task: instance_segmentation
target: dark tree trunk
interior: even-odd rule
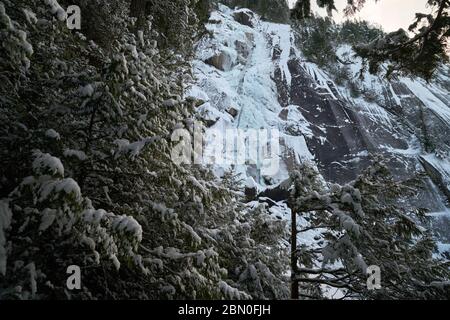
[[[297,245],[297,213],[294,209],[294,206],[291,205],[291,262],[291,299],[299,300],[299,283],[295,278],[298,274],[298,268]]]
[[[130,9],[130,13],[132,17],[140,18],[145,16],[145,11],[147,0],[131,0]]]
[[[130,9],[130,13],[131,17],[133,17],[137,18],[136,27],[139,29],[143,24],[145,20],[146,14],[146,7],[148,0],[131,0]]]

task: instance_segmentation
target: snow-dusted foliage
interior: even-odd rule
[[[320,56],[322,26],[310,26],[317,37],[308,49],[295,28],[269,21],[279,6],[270,7],[271,1],[261,1],[260,15],[244,8],[233,9],[205,0],[148,1],[144,0],[0,0],[0,205],[0,299],[280,299],[289,297],[289,261],[286,218],[291,208],[299,217],[296,231],[300,245],[294,253],[299,263],[291,278],[300,282],[301,295],[311,298],[330,297],[331,288],[338,288],[338,297],[361,298],[441,298],[448,293],[448,267],[433,258],[434,243],[421,222],[423,214],[410,200],[420,188],[391,178],[384,164],[377,163],[354,179],[365,166],[370,151],[395,155],[402,178],[426,171],[433,181],[420,186],[447,188],[449,179],[448,131],[448,68],[444,67],[436,75],[443,78],[429,85],[416,79],[399,78],[392,84],[361,69],[363,61],[354,57],[349,38],[358,29],[377,33],[369,27],[352,24],[347,27],[346,43],[330,46],[331,56]],[[280,132],[279,171],[271,175],[261,174],[257,163],[209,167],[174,163],[171,158],[174,142],[170,141],[174,129],[185,129],[194,134],[195,120],[202,120],[205,136],[214,129],[276,129]],[[370,292],[365,289],[366,270],[371,264],[381,267],[383,290]],[[71,3],[82,7],[82,30],[68,30],[66,9]],[[66,285],[68,266],[81,267],[81,290],[69,290]],[[424,203],[446,208],[437,190],[421,194],[436,196]],[[340,185],[325,182],[325,178],[335,181],[354,181]],[[226,1],[241,7],[249,1]],[[290,199],[286,186],[293,186]],[[407,113],[411,102],[415,112]],[[424,142],[414,140],[423,134]]]
[[[78,32],[67,30],[65,23],[65,1],[1,0],[0,5],[0,104],[0,121],[4,124],[0,129],[0,299],[61,298],[169,298],[277,298],[286,296],[283,261],[274,259],[279,252],[252,230],[267,224],[283,230],[279,222],[266,220],[263,212],[254,216],[241,202],[241,194],[228,188],[235,182],[220,181],[206,169],[192,166],[178,166],[171,161],[171,135],[174,128],[191,128],[194,118],[195,99],[183,99],[185,85],[190,79],[189,59],[197,26],[190,0],[159,2],[145,15],[135,16],[122,1],[75,1],[83,10],[86,23],[99,22]],[[82,291],[66,291],[66,267],[77,264],[82,269]],[[155,16],[152,21],[151,14],[171,12],[171,24]],[[135,9],[142,1],[132,1],[131,11]],[[277,246],[280,237],[269,239]]]
[[[361,42],[356,44],[354,48],[358,55],[368,62],[370,73],[375,74],[383,68],[388,76],[394,73],[409,73],[430,80],[440,65],[448,61],[448,46],[449,12],[450,4],[446,1],[428,0],[427,5],[431,8],[432,13],[416,13],[414,21],[408,27],[408,32],[401,28],[396,31],[387,34],[383,34],[371,39],[367,43]],[[291,17],[294,23],[302,23],[306,19],[311,17],[311,0],[298,0],[291,12]],[[362,9],[366,3],[366,0],[348,0],[344,12],[347,16],[351,16]],[[317,4],[321,7],[327,7],[328,17],[332,17],[332,12],[336,9],[334,0],[318,0]]]
[[[425,218],[422,210],[408,206],[404,200],[414,189],[414,181],[397,182],[392,177],[382,159],[375,159],[373,165],[363,172],[355,181],[343,186],[335,184],[325,185],[312,165],[305,164],[292,174],[290,180],[292,184],[290,204],[291,209],[298,215],[307,217],[308,226],[298,230],[298,237],[302,238],[302,233],[312,230],[317,230],[318,247],[310,248],[302,247],[297,254],[299,265],[293,278],[301,284],[301,293],[318,298],[325,287],[331,287],[341,291],[340,297],[397,299],[414,298],[445,298],[449,292],[449,287],[445,285],[449,275],[448,263],[434,258],[435,244],[428,230],[420,226]],[[368,291],[366,269],[372,265],[379,266],[382,274],[380,290]],[[435,280],[443,285],[439,288],[432,285]]]
[[[101,209],[97,211],[93,206],[91,200],[82,196],[80,188],[76,181],[71,178],[64,178],[64,168],[59,159],[46,154],[36,152],[33,164],[33,175],[25,178],[21,184],[10,194],[9,203],[2,202],[2,213],[4,222],[8,222],[8,212],[11,220],[11,206],[14,212],[14,224],[20,229],[16,233],[14,228],[7,238],[9,246],[6,255],[10,257],[7,269],[5,264],[4,275],[7,279],[6,284],[13,284],[22,289],[3,293],[5,298],[12,297],[24,299],[44,297],[47,290],[61,286],[55,278],[48,273],[53,271],[49,268],[48,259],[63,259],[68,265],[75,264],[79,265],[100,264],[100,259],[112,261],[118,270],[120,266],[119,260],[126,261],[145,271],[141,257],[137,252],[139,244],[142,240],[142,228],[132,216],[119,216]],[[21,277],[27,270],[28,266],[33,266],[33,271],[36,275],[31,284]],[[72,250],[79,250],[84,253],[72,257],[63,255],[59,256],[65,247],[72,247]]]

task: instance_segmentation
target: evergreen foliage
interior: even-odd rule
[[[415,19],[408,29],[413,35],[411,38],[406,31],[402,29],[385,35],[379,36],[368,44],[362,43],[355,45],[355,52],[368,62],[370,73],[377,73],[384,62],[389,64],[387,72],[388,76],[397,72],[407,73],[417,75],[429,81],[441,62],[448,62],[448,39],[450,35],[450,18],[449,13],[450,5],[450,1],[446,0],[428,0],[428,5],[435,10],[432,14],[417,13]],[[298,0],[291,12],[291,16],[294,21],[301,21],[310,17],[311,11],[310,0]],[[367,0],[349,0],[345,11],[346,15],[350,16],[354,14],[362,8]],[[317,2],[320,7],[326,7],[330,16],[334,8],[334,0],[329,0],[325,1],[319,0]]]
[[[316,248],[300,247],[297,252],[299,262],[292,280],[301,283],[300,290],[304,295],[314,298],[321,298],[321,284],[342,290],[342,296],[363,299],[447,299],[450,289],[448,281],[450,275],[448,263],[433,257],[436,247],[429,232],[422,227],[425,217],[423,210],[405,205],[407,197],[414,196],[415,181],[394,181],[383,159],[376,158],[372,166],[367,169],[354,181],[344,186],[334,184],[328,185],[323,182],[313,165],[305,164],[292,174],[290,180],[292,184],[290,206],[295,214],[306,217],[310,224],[307,228],[297,231],[300,238],[307,230],[322,230],[322,244]],[[381,290],[368,290],[366,268],[371,265],[378,266],[381,270]]]
[[[89,28],[79,32],[68,30],[65,23],[66,15],[61,3],[54,0],[5,0],[0,2],[0,75],[0,118],[3,125],[0,132],[0,299],[120,299],[202,298],[207,299],[280,298],[286,295],[284,273],[287,265],[271,256],[282,255],[276,246],[278,232],[267,238],[254,233],[262,228],[284,229],[280,222],[269,219],[263,209],[255,208],[257,215],[243,204],[241,195],[229,188],[232,180],[219,181],[207,170],[197,166],[177,166],[170,158],[172,131],[178,128],[193,129],[195,101],[183,99],[184,91],[190,80],[190,58],[199,26],[190,0],[150,2],[143,19],[139,13],[133,17],[123,1],[78,1]],[[67,267],[71,265],[80,265],[83,274],[81,291],[66,291]],[[171,22],[160,19],[171,11]]]
[[[271,216],[267,204],[245,202],[241,181],[230,171],[220,179],[204,166],[173,163],[171,156],[174,145],[171,136],[175,129],[194,131],[199,101],[186,97],[186,89],[193,83],[191,65],[196,41],[200,38],[214,1],[179,0],[167,1],[145,0],[0,0],[0,130],[0,299],[286,299],[289,295],[289,258],[284,240],[288,237],[286,223]],[[423,210],[404,205],[415,189],[414,181],[396,182],[389,174],[383,161],[377,161],[352,182],[344,186],[325,184],[314,167],[306,164],[293,173],[287,184],[292,187],[289,202],[293,214],[307,217],[311,229],[322,229],[322,247],[293,250],[296,262],[292,279],[300,284],[301,294],[313,298],[324,298],[321,284],[341,289],[346,297],[367,299],[378,298],[444,298],[449,296],[449,266],[434,257],[435,245],[428,231],[419,225],[426,219]],[[437,18],[418,16],[418,20],[426,19],[432,27],[422,30],[417,40],[407,40],[404,33],[386,35],[364,22],[347,22],[337,27],[330,18],[317,18],[310,15],[309,1],[299,1],[291,15],[298,20],[297,36],[306,58],[331,69],[338,58],[335,53],[338,44],[344,42],[356,46],[360,54],[371,61],[371,70],[376,71],[378,64],[385,59],[426,76],[432,71],[420,63],[423,54],[433,54],[431,70],[443,56],[441,48],[448,36],[447,12],[441,12]],[[287,22],[289,10],[284,0],[259,2],[254,8],[268,21]],[[382,272],[382,290],[374,292],[366,289],[367,265],[378,265]],[[65,7],[76,3],[82,10],[82,30],[67,29]],[[77,291],[66,290],[67,266],[78,265],[82,271],[82,289]],[[381,39],[404,42],[399,55],[386,52]],[[404,63],[404,54],[415,55],[419,42],[422,46],[416,69]],[[338,73],[343,82],[350,81],[348,69],[344,66]],[[332,0],[318,0],[319,6],[335,10]],[[350,1],[349,11],[357,10],[365,1]],[[430,0],[430,4],[447,7],[449,1]],[[249,1],[227,1],[237,6],[249,6]],[[361,42],[371,42],[369,47],[360,47]],[[295,229],[294,236],[307,231]],[[355,84],[354,95],[361,94]]]

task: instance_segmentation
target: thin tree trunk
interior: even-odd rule
[[[130,9],[130,13],[132,17],[139,17],[143,15],[145,15],[145,9],[147,0],[131,0]]]
[[[294,206],[291,206],[291,299],[299,300],[299,283],[295,278],[298,273],[298,269],[297,246],[297,214],[295,210],[294,211]]]
[[[145,20],[146,14],[146,8],[147,0],[131,0],[130,9],[130,15],[133,17],[137,18],[136,26],[138,27],[142,25]]]

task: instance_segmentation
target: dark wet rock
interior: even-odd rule
[[[286,121],[289,113],[289,110],[288,109],[284,109],[278,114],[280,115],[278,115],[281,120]]]
[[[284,74],[282,70],[279,65],[279,62],[282,51],[277,44],[273,49],[272,55],[272,59],[276,66],[273,77],[273,80],[276,85],[278,97],[278,101],[282,107],[287,107],[290,103],[290,96],[289,87]]]
[[[288,191],[284,189],[279,186],[276,187],[267,189],[259,194],[258,197],[267,198],[271,199],[276,202],[287,200],[289,197],[289,191]]]
[[[253,18],[253,14],[249,11],[239,11],[234,14],[234,19],[241,24],[244,25],[254,28]]]
[[[311,125],[313,133],[312,137],[307,138],[308,147],[317,160],[320,169],[325,178],[329,181],[340,183],[347,183],[356,177],[362,170],[368,166],[370,160],[368,156],[370,152],[380,152],[376,146],[384,144],[394,148],[407,149],[409,144],[403,139],[394,137],[390,131],[384,128],[359,112],[357,107],[342,99],[332,83],[327,84],[331,91],[317,86],[317,77],[309,75],[299,61],[293,60],[289,63],[292,79],[292,84],[290,90],[290,104],[299,106],[299,110]]]
[[[434,183],[434,184],[438,186],[440,190],[444,193],[447,198],[447,199],[450,204],[450,189],[449,185],[441,172],[432,164],[428,162],[425,158],[421,156],[419,159],[428,175]]]
[[[448,151],[450,148],[450,137],[448,124],[438,115],[428,108],[426,108],[421,100],[417,98],[413,92],[405,85],[397,82],[392,84],[393,89],[396,94],[401,97],[402,107],[398,107],[402,116],[403,121],[410,127],[415,129],[415,133],[421,138],[422,146],[427,152],[433,152],[437,150],[441,150]],[[442,101],[446,101],[444,97]]]
[[[308,139],[307,143],[309,148],[318,161],[326,179],[335,182],[347,182],[357,175],[358,168],[346,168],[341,162],[345,161],[348,156],[368,149],[369,145],[356,124],[354,115],[346,109],[342,102],[330,100],[329,97],[323,95],[315,89],[314,81],[298,63],[291,66],[291,72],[293,76],[291,91],[291,104],[300,106],[299,109],[307,121],[313,124],[314,137]]]
[[[287,83],[283,76],[282,71],[278,66],[275,70],[274,75],[274,79],[273,79],[275,83],[277,88],[278,100],[279,102],[282,107],[286,107],[288,106],[290,101],[289,94],[289,88]]]
[[[223,22],[221,20],[209,19],[208,22],[208,24],[219,24]]]
[[[245,190],[245,197],[247,202],[249,202],[253,201],[257,199],[257,192],[256,188],[252,188],[246,187]]]
[[[203,121],[206,127],[209,128],[216,124],[219,119],[220,118],[217,118],[213,119],[203,119]]]
[[[231,70],[234,66],[235,62],[233,58],[228,52],[223,51],[205,60],[205,64],[206,63],[218,69],[223,71],[227,71]]]
[[[274,61],[279,60],[281,55],[282,51],[279,45],[276,45],[273,49],[272,56],[272,60]]]
[[[239,113],[239,112],[236,108],[230,107],[232,108],[227,109],[227,113],[228,113],[233,117],[235,118]]]

